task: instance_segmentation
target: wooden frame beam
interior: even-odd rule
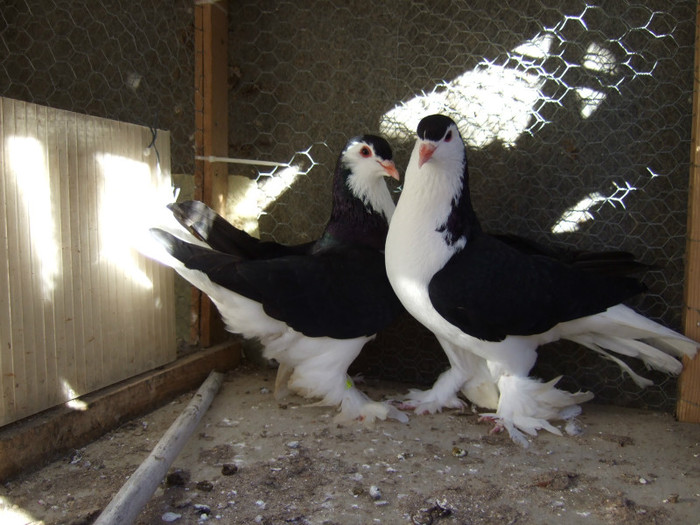
[[[685,285],[685,301],[684,322],[686,335],[700,342],[700,1],[696,6],[696,24],[692,122],[688,214]],[[677,407],[677,416],[680,421],[693,422],[700,422],[700,355],[692,359],[684,358],[684,369],[679,380],[679,393]]]
[[[195,199],[200,200],[218,212],[223,214],[226,202],[228,179],[228,170],[226,164],[207,161],[202,158],[213,156],[228,157],[228,54],[228,16],[227,3],[223,1],[195,3],[195,191]],[[207,296],[194,288],[193,297],[194,322],[191,326],[191,340],[207,347],[225,339],[226,335],[220,316]]]

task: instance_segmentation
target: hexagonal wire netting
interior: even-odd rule
[[[383,132],[393,145],[398,167],[405,169],[419,117],[430,112],[447,112],[457,120],[469,145],[472,196],[486,230],[513,233],[548,244],[588,250],[624,249],[655,267],[642,276],[651,291],[630,305],[677,330],[681,326],[695,20],[695,2],[546,0],[519,2],[515,8],[491,1],[382,2],[241,0],[229,3],[230,156],[281,162],[296,167],[271,169],[231,168],[230,218],[281,242],[300,242],[318,237],[330,212],[330,176],[338,153],[348,137],[367,132]],[[7,0],[0,11],[0,95],[171,130],[173,172],[193,173],[193,2],[188,1],[136,3],[123,1]],[[574,345],[558,344],[542,348],[535,374],[548,379],[564,373],[563,388],[593,390],[600,401],[673,410],[676,380],[645,371],[658,385],[641,392],[616,366]],[[423,328],[405,317],[365,348],[353,370],[372,376],[427,385],[448,365],[440,348]]]
[[[193,3],[189,0],[141,2],[76,0],[3,0],[0,10],[0,95],[66,110],[170,130],[172,145],[172,169],[174,173],[192,173],[194,164],[193,149],[194,107]]]

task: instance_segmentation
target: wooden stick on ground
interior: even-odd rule
[[[212,371],[209,376],[196,393],[186,408],[163,436],[151,453],[124,485],[97,519],[94,525],[120,525],[131,524],[149,500],[166,474],[172,463],[189,439],[221,386],[223,379],[223,374]]]

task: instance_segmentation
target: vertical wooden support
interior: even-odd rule
[[[195,153],[197,157],[228,156],[228,115],[227,84],[228,59],[227,55],[228,37],[228,14],[226,1],[195,1]],[[195,199],[203,201],[219,213],[223,213],[227,192],[227,164],[215,163],[200,159],[195,161]],[[221,341],[225,334],[219,314],[207,296],[194,289],[193,294],[193,308],[196,314],[191,330],[192,340],[199,341],[202,346],[207,347]]]
[[[697,341],[700,341],[700,1],[696,8],[696,24],[693,108],[691,138],[691,159],[689,191],[688,224],[686,258],[685,298],[685,334]],[[700,422],[700,355],[692,359],[684,359],[684,369],[679,380],[679,400],[677,406],[678,419],[687,422]]]

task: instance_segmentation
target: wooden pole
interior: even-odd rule
[[[226,1],[195,3],[195,157],[228,157],[228,14]],[[200,200],[219,213],[224,215],[228,186],[228,168],[225,163],[208,161],[195,159],[195,199]],[[191,340],[207,347],[222,341],[226,334],[218,312],[207,296],[195,289],[193,293],[193,308],[196,314],[195,321],[191,327]]]
[[[159,484],[165,476],[172,463],[189,439],[221,386],[223,379],[223,374],[212,371],[183,412],[163,436],[151,453],[124,485],[97,519],[94,525],[127,525],[132,523],[150,499]]]
[[[695,55],[691,141],[691,159],[689,189],[685,289],[685,311],[684,320],[686,336],[700,342],[700,1],[696,6],[696,22]],[[679,396],[677,406],[677,416],[680,421],[700,423],[700,357],[696,355],[694,359],[684,358],[684,369],[679,379]]]

